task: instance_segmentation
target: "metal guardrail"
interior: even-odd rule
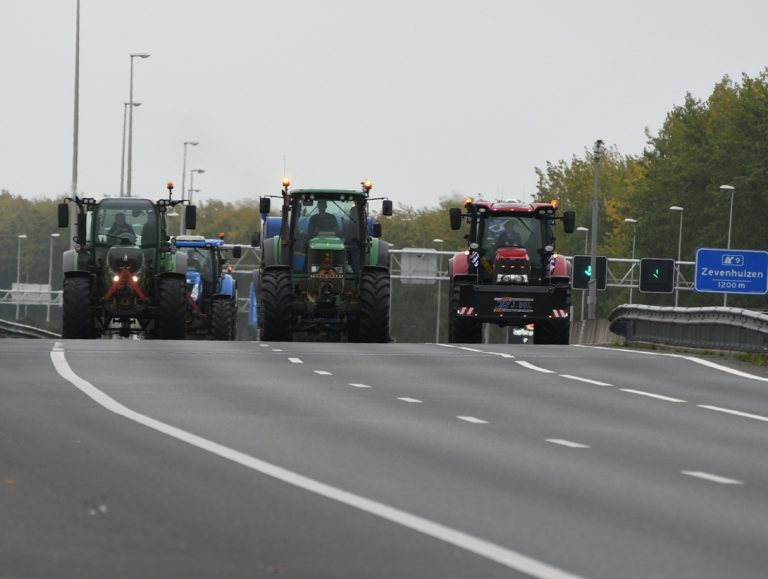
[[[744,352],[768,352],[768,313],[758,312],[739,308],[719,307],[681,308],[625,304],[614,309],[608,317],[611,331],[626,338],[628,342],[646,342],[677,346]]]
[[[0,338],[33,338],[44,339],[61,338],[60,334],[52,332],[35,327],[0,319]]]

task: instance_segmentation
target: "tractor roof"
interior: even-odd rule
[[[224,246],[224,241],[220,239],[207,239],[200,235],[181,235],[176,237],[175,245],[178,247],[204,247],[206,248]]]
[[[551,203],[526,203],[519,200],[507,200],[499,202],[476,201],[472,202],[477,208],[484,208],[489,213],[502,213],[529,214],[533,215],[541,213],[548,213],[549,210],[555,210],[558,205]]]
[[[307,195],[312,194],[327,197],[334,197],[343,195],[348,196],[355,196],[364,197],[365,195],[364,191],[354,190],[330,189],[294,189],[290,191],[290,196],[301,195]]]

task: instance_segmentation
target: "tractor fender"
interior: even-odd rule
[[[555,262],[551,266],[551,271],[550,276],[553,278],[557,277],[560,278],[569,278],[570,276],[569,265],[567,261],[564,256],[558,254],[551,257],[551,262]]]
[[[220,296],[227,297],[231,298],[235,296],[236,288],[236,283],[233,277],[229,274],[225,274],[220,279],[217,293],[214,297]]]
[[[182,274],[186,276],[187,266],[187,252],[179,251],[174,254],[174,272]]]
[[[466,254],[462,251],[454,254],[449,260],[449,277],[453,278],[457,276],[469,275],[469,266]]]
[[[63,267],[62,269],[64,273],[77,270],[77,253],[74,249],[70,249],[63,252],[62,263]]]
[[[263,267],[274,266],[279,264],[279,256],[278,245],[280,241],[280,237],[276,236],[267,239],[263,242],[261,260]]]
[[[367,266],[363,266],[362,270],[363,272],[370,271],[380,271],[384,272],[389,273],[389,269],[387,266],[371,265],[365,265]]]
[[[380,239],[372,238],[371,243],[370,251],[368,255],[368,265],[373,266],[377,266],[389,269],[390,264],[389,251],[389,243]]]

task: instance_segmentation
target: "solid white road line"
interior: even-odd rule
[[[561,374],[558,376],[569,379],[606,387],[612,386],[612,384],[586,378],[578,377],[578,376],[563,374]]]
[[[654,356],[661,356],[684,359],[714,369],[734,375],[745,378],[759,381],[768,382],[768,378],[755,375],[721,365],[710,361],[695,357],[669,353],[652,352],[628,349],[623,349],[611,348],[600,346],[574,345],[577,347],[597,349],[623,353],[630,353]]]
[[[296,364],[300,364],[304,362],[299,358],[293,357],[289,357],[288,360],[292,363]]]
[[[349,383],[349,385],[358,388],[371,388],[371,386],[365,384],[357,383]]]
[[[488,354],[499,356],[505,358],[515,358],[515,356],[510,354],[497,352],[484,352]]]
[[[314,370],[315,373],[321,375],[332,375],[332,373],[324,370]]]
[[[700,471],[681,471],[681,475],[682,474],[706,480],[711,482],[715,482],[720,484],[741,485],[744,483],[738,480]]]
[[[488,424],[488,421],[483,420],[472,416],[457,416],[458,419],[471,423],[478,424]]]
[[[555,373],[554,371],[539,367],[525,361],[516,361],[516,363],[526,368],[540,372],[545,373]]]
[[[559,445],[571,448],[590,448],[590,446],[581,443],[570,441],[563,439],[544,439],[548,442]]]
[[[468,347],[461,346],[458,348],[467,351],[478,353],[483,353],[482,350],[477,349]]]
[[[407,397],[397,397],[398,400],[409,403],[423,403],[423,401],[418,399]]]
[[[671,402],[683,403],[687,402],[685,400],[674,398],[652,393],[644,391],[637,390],[625,388],[620,388],[621,391],[654,398],[663,400]]]
[[[756,420],[768,422],[768,417],[725,408],[715,406],[705,405],[697,405],[698,407],[711,410],[730,414]]]
[[[457,530],[370,499],[343,490],[288,470],[196,435],[134,411],[121,404],[73,372],[66,359],[60,345],[51,351],[51,360],[59,375],[109,411],[191,445],[281,481],[336,501],[448,543],[522,573],[541,579],[579,579],[578,576],[512,550]]]

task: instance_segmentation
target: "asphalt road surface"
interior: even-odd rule
[[[181,577],[396,578],[652,578],[765,577],[768,572],[768,378],[760,369],[734,370],[720,363],[686,356],[603,348],[418,344],[354,344],[3,340],[0,355],[0,578]]]

